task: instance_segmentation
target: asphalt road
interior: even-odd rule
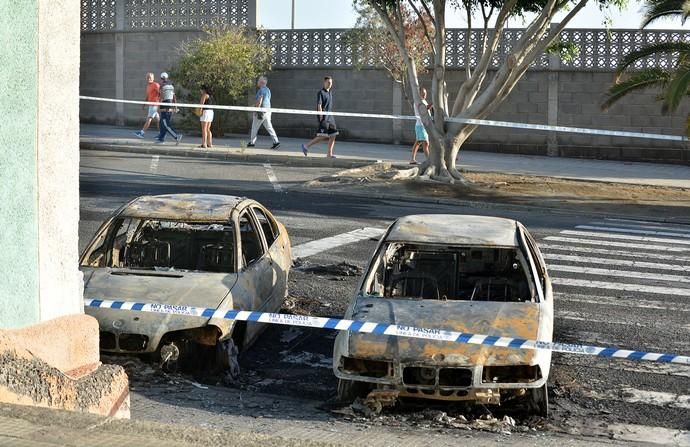
[[[690,354],[690,266],[690,226],[638,221],[621,216],[612,220],[580,213],[571,214],[520,210],[495,204],[471,208],[414,202],[355,198],[296,189],[305,181],[333,172],[327,169],[274,165],[242,164],[210,160],[116,153],[82,151],[80,249],[86,244],[99,225],[114,209],[137,195],[188,192],[218,193],[249,196],[266,205],[287,226],[293,246],[364,227],[384,228],[398,216],[421,213],[461,213],[491,215],[516,219],[525,224],[540,244],[553,280],[555,295],[555,341],[623,347],[636,350]],[[243,383],[235,388],[193,384],[193,377],[161,377],[132,359],[109,359],[125,364],[133,375],[132,415],[137,418],[180,422],[217,428],[242,426],[248,430],[330,441],[348,440],[353,443],[414,445],[423,444],[433,435],[435,445],[457,444],[457,438],[472,437],[474,441],[502,439],[490,433],[465,431],[415,422],[414,410],[400,409],[374,420],[334,415],[330,410],[336,382],[329,367],[334,334],[320,331],[273,326],[242,360]],[[512,440],[528,443],[532,440],[566,443],[563,432],[573,439],[586,435],[690,446],[690,366],[604,359],[555,353],[549,383],[552,415],[546,430],[513,436]],[[325,316],[341,316],[357,284],[357,278],[334,273],[315,275],[293,270],[286,310]],[[345,262],[364,268],[376,241],[365,240],[331,248],[306,258],[309,265],[323,265]],[[450,414],[453,408],[437,408]]]

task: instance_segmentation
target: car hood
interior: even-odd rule
[[[530,339],[537,339],[539,330],[539,303],[519,303],[388,299],[376,297],[357,297],[352,316],[352,320],[456,331],[466,333]],[[512,364],[533,364],[535,351],[430,340],[357,333],[350,333],[348,347],[349,355],[356,358],[364,358],[403,362],[445,365]]]
[[[229,274],[194,272],[182,272],[170,271],[162,272],[135,270],[100,268],[94,270],[85,276],[85,284],[84,297],[90,299],[101,299],[177,305],[183,305],[208,308],[217,308],[228,294],[237,280],[237,274]]]

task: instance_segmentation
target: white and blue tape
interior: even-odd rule
[[[554,352],[577,354],[619,359],[634,360],[690,365],[690,356],[629,350],[612,347],[603,347],[533,340],[468,333],[438,329],[406,326],[332,318],[261,312],[231,310],[227,311],[182,305],[174,305],[93,299],[84,299],[85,307],[114,309],[178,315],[208,319],[212,318],[327,329],[371,334],[434,340],[532,350],[548,350]]]
[[[636,138],[658,140],[684,142],[689,140],[686,136],[647,133],[571,127],[534,124],[479,119],[459,118],[446,118],[446,122],[453,122],[483,126],[499,127],[550,132],[584,134],[604,136]],[[311,110],[276,108],[269,109],[245,106],[209,105],[205,105],[182,103],[176,103],[175,106],[179,108],[204,108],[209,109],[254,112],[265,112],[308,115],[329,115],[347,117],[404,120],[416,120],[416,116],[402,115],[357,113],[347,112],[322,112]],[[164,105],[170,107],[170,103],[161,103],[132,100],[124,100],[109,98],[86,96],[79,96],[81,100],[143,105]]]

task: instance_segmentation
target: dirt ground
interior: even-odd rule
[[[471,185],[451,184],[404,177],[406,172],[382,163],[365,167],[346,170],[308,182],[305,187],[333,190],[346,188],[351,192],[363,192],[375,189],[376,193],[402,197],[416,196],[437,199],[457,199],[481,202],[498,202],[534,206],[568,209],[585,207],[589,211],[617,214],[622,213],[659,218],[660,215],[669,220],[690,220],[690,188],[679,188],[564,179],[560,178],[492,173],[465,173]]]

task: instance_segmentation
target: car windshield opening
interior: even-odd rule
[[[231,223],[202,223],[147,219],[122,218],[114,221],[109,230],[104,244],[95,249],[86,258],[85,265],[90,266],[171,271],[178,270],[226,273],[234,272],[234,229]]]
[[[391,298],[403,298],[437,300],[496,301],[503,302],[533,302],[535,295],[533,282],[529,280],[527,262],[520,249],[509,247],[445,247],[392,243],[382,248],[382,255],[373,278],[369,282],[368,294]]]

